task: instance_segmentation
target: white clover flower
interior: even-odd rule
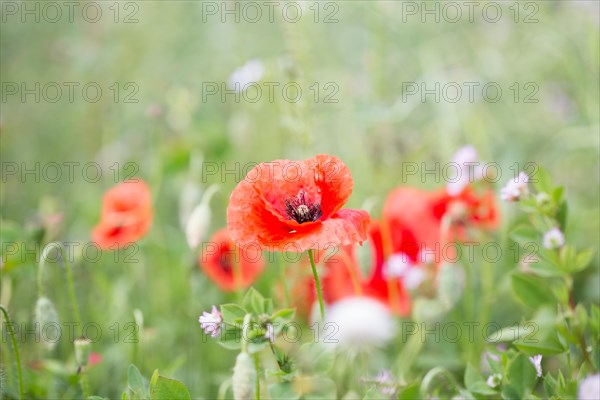
[[[541,368],[542,355],[538,355],[540,354],[529,357],[530,362],[532,363],[535,368],[537,377],[542,377],[542,366]]]
[[[409,270],[411,266],[411,262],[407,254],[401,252],[399,253],[395,253],[390,256],[386,262],[384,266],[384,276],[389,279],[390,278],[400,278]]]
[[[383,344],[395,336],[396,327],[392,316],[388,307],[379,301],[365,297],[349,297],[341,300],[331,305],[327,313],[326,321],[324,325],[325,330],[328,326],[332,326],[336,328],[335,333],[331,335],[325,344],[335,347],[342,346],[349,348],[360,347],[378,346]],[[328,332],[332,332],[331,327]]]
[[[563,234],[558,227],[554,227],[545,233],[543,239],[543,246],[548,249],[556,249],[561,247],[565,244],[565,239]]]
[[[261,80],[264,74],[265,70],[263,63],[259,60],[254,59],[249,61],[245,64],[233,72],[229,78],[228,83],[228,87],[233,90],[240,92],[248,85]]]
[[[266,327],[266,332],[264,336],[267,339],[272,343],[276,342],[275,341],[275,336],[274,329],[273,325],[269,323]]]
[[[486,384],[491,388],[497,388],[501,383],[502,379],[502,375],[498,373],[489,376],[486,381]]]
[[[528,186],[529,177],[525,172],[521,171],[517,177],[509,181],[501,190],[500,196],[502,200],[511,202],[518,201],[522,197],[529,193]]]
[[[483,168],[478,161],[478,154],[476,150],[473,146],[469,145],[461,148],[454,154],[452,162],[458,165],[458,175],[454,182],[447,182],[446,190],[449,195],[454,196],[459,195],[468,184],[483,178]]]
[[[596,400],[600,399],[600,374],[596,374],[592,375],[589,375],[580,383],[578,391],[578,400]]]
[[[214,338],[218,336],[221,330],[222,316],[218,309],[213,305],[210,313],[204,312],[199,318],[199,322],[201,326],[205,333],[210,335]]]

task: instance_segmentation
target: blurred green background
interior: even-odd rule
[[[202,168],[190,174],[189,165],[193,156],[240,172],[246,163],[284,158],[305,159],[322,152],[337,155],[351,168],[356,185],[348,206],[373,205],[372,214],[376,217],[389,190],[403,183],[431,189],[445,184],[438,177],[403,176],[403,162],[445,163],[461,145],[473,144],[483,160],[501,164],[500,188],[514,173],[513,164],[537,163],[548,169],[555,181],[566,186],[570,209],[567,234],[582,246],[598,245],[600,228],[599,209],[599,13],[596,1],[495,2],[503,12],[497,22],[487,22],[481,11],[489,2],[478,2],[471,22],[463,2],[458,2],[463,16],[456,22],[449,22],[456,14],[439,3],[439,17],[423,13],[424,3],[393,1],[296,2],[303,16],[295,23],[282,18],[283,2],[275,7],[272,23],[264,6],[259,22],[250,22],[252,14],[222,15],[223,7],[236,8],[235,2],[141,1],[136,2],[95,2],[103,12],[97,22],[87,22],[78,6],[71,23],[65,6],[59,22],[50,22],[55,12],[39,6],[39,23],[30,15],[22,16],[24,7],[34,8],[36,2],[3,2],[0,44],[2,93],[0,138],[3,169],[1,198],[4,241],[31,239],[44,215],[63,214],[63,219],[54,235],[56,239],[85,243],[98,220],[102,192],[133,171],[149,183],[154,197],[155,215],[152,231],[141,241],[136,263],[114,262],[106,253],[98,263],[80,262],[76,268],[76,283],[83,319],[101,324],[104,336],[94,347],[104,359],[89,375],[101,395],[119,396],[125,382],[126,368],[133,357],[147,377],[155,368],[184,380],[193,396],[215,397],[219,383],[229,375],[234,356],[202,337],[197,321],[199,313],[226,298],[196,268],[197,255],[189,250],[179,221],[182,190],[190,179],[201,190],[216,182],[222,186],[213,203],[211,232],[225,225],[225,209],[229,193],[243,175],[204,175]],[[256,58],[264,65],[263,82],[298,83],[303,92],[299,102],[286,101],[276,86],[273,102],[264,95],[258,102],[206,94],[207,83],[225,84],[235,69]],[[11,307],[15,321],[30,322],[35,301],[35,255],[29,254],[24,262],[2,274],[2,303]],[[55,183],[20,175],[24,166],[32,169],[37,161],[42,169],[49,162],[99,163],[102,175],[98,183],[82,178],[82,168],[76,166],[72,183],[65,174]],[[441,100],[405,93],[409,82],[432,88],[454,82],[464,89],[460,101],[453,103],[441,94]],[[145,330],[136,356],[132,344],[124,342],[124,323],[132,321],[135,308],[143,311]],[[62,320],[68,320],[69,312],[62,275],[57,270],[48,279],[50,296],[57,304]],[[32,89],[38,81],[41,87],[56,81],[62,88],[62,96],[55,104],[28,94],[22,101],[21,83]],[[495,103],[482,98],[482,85],[492,82],[503,89],[501,98]],[[85,100],[80,89],[92,81],[103,91],[97,103]],[[34,360],[42,351],[32,346],[23,348],[25,360]],[[466,82],[478,82],[474,101],[469,101]],[[64,82],[79,83],[70,102]],[[118,321],[122,335],[116,344],[110,326]],[[70,344],[62,343],[56,358],[70,356]],[[270,269],[258,284],[268,294]],[[32,379],[44,388],[49,377],[41,373]],[[6,175],[7,164],[18,163],[18,174]],[[598,291],[582,286],[591,299],[598,301]],[[207,3],[218,8],[217,15],[209,15]],[[9,94],[13,82],[20,86],[17,94]],[[59,386],[48,397],[63,395]],[[413,16],[407,3],[420,8]]]

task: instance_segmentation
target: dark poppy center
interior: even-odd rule
[[[232,272],[232,264],[231,255],[229,251],[225,251],[220,254],[219,259],[219,265],[223,272],[228,273]]]
[[[319,203],[309,203],[306,198],[304,190],[294,197],[285,201],[287,215],[289,219],[293,219],[300,224],[307,222],[313,222],[317,220],[321,217],[322,213],[321,207]]]

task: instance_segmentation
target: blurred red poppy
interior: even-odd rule
[[[459,236],[464,236],[462,227],[471,226],[484,229],[494,229],[498,227],[499,223],[499,212],[494,193],[491,189],[485,189],[479,193],[471,186],[467,186],[461,193],[455,196],[449,195],[446,190],[439,190],[433,193],[431,197],[431,207],[434,214],[437,219],[441,220],[446,213],[454,213],[459,214],[454,217],[455,223]]]
[[[332,255],[324,258],[323,263],[324,270],[322,279],[324,299],[331,304],[348,297],[359,296],[365,296],[378,300],[386,305],[394,313],[404,316],[410,314],[410,298],[400,279],[388,279],[384,273],[385,259],[383,251],[383,246],[379,223],[374,222],[370,225],[368,242],[372,257],[371,272],[368,278],[364,277],[361,273],[355,252],[356,248],[354,245],[342,247]],[[316,295],[313,280],[307,277],[293,290],[294,297],[300,299],[293,303],[298,308],[301,315],[308,315],[308,307],[316,301]],[[302,286],[303,294],[298,286]]]
[[[124,181],[107,191],[103,197],[102,204],[101,218],[99,224],[92,230],[92,239],[101,249],[112,249],[119,248],[136,241],[145,235],[151,225],[153,212],[152,207],[151,193],[146,183],[140,179]]]
[[[227,210],[228,229],[232,239],[239,245],[254,243],[265,249],[273,251],[295,251],[300,252],[312,249],[322,249],[333,244],[343,246],[366,240],[369,218],[368,212],[360,210],[341,209],[352,193],[353,182],[350,170],[342,161],[335,157],[327,155],[318,155],[311,159],[302,161],[278,160],[260,164],[253,168],[232,192]]]
[[[205,243],[199,258],[199,264],[203,272],[223,291],[232,291],[250,286],[257,278],[263,270],[265,265],[262,252],[256,246],[250,245],[239,248],[234,244],[225,228],[218,231],[210,238],[209,242]],[[239,268],[239,277],[237,276],[236,268]]]

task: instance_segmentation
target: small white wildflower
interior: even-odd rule
[[[600,374],[595,374],[593,375],[589,375],[583,379],[579,386],[578,393],[578,400],[596,400],[600,399]]]
[[[222,316],[218,309],[213,305],[210,313],[205,311],[199,318],[199,322],[201,326],[205,333],[210,335],[214,338],[218,336],[221,330]]]
[[[483,175],[483,169],[481,165],[479,165],[477,150],[472,146],[468,145],[461,148],[454,154],[452,162],[458,165],[458,175],[452,182],[448,182],[446,186],[446,190],[449,195],[454,196],[459,195],[469,183],[482,179]]]
[[[391,255],[386,262],[384,266],[384,274],[386,278],[398,278],[403,276],[411,266],[410,258],[404,253],[400,252]]]
[[[349,297],[341,300],[331,305],[326,315],[326,321],[323,327],[330,326],[337,327],[337,331],[327,340],[327,344],[332,344],[335,346],[346,346],[350,348],[365,346],[366,347],[381,345],[393,338],[395,334],[396,328],[392,315],[388,307],[379,301],[365,297]]]
[[[511,202],[518,201],[522,197],[529,193],[528,186],[529,177],[525,172],[521,171],[517,177],[509,181],[501,190],[500,196],[502,200]]]
[[[262,79],[265,69],[261,61],[259,60],[251,60],[239,68],[234,71],[229,78],[228,83],[228,87],[236,91],[240,92],[248,85],[256,82]]]
[[[266,338],[272,343],[276,342],[275,341],[275,336],[274,329],[273,325],[269,323],[266,327],[266,332],[264,336]]]
[[[404,284],[407,289],[412,290],[418,288],[425,279],[426,278],[426,274],[423,268],[417,267],[413,267],[408,270],[404,276],[403,281]]]
[[[565,241],[563,233],[558,228],[554,227],[545,233],[543,239],[543,246],[548,249],[556,249],[561,247],[564,245]]]
[[[493,388],[497,388],[500,384],[502,380],[502,375],[498,373],[496,374],[490,375],[487,379],[486,383],[489,387]]]
[[[537,377],[542,377],[542,366],[541,368],[542,355],[538,355],[540,354],[529,357],[530,362],[534,365],[536,372]]]

